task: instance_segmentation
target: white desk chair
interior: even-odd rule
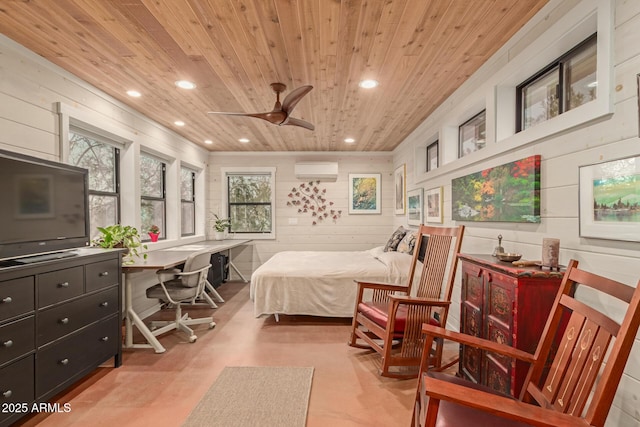
[[[148,298],[156,298],[173,304],[176,311],[175,320],[169,321],[152,321],[152,334],[157,336],[174,329],[180,330],[188,334],[190,342],[195,342],[197,337],[189,326],[197,324],[208,324],[211,330],[216,325],[212,317],[192,319],[186,314],[182,314],[181,302],[193,302],[204,293],[204,288],[207,281],[207,273],[210,267],[210,252],[206,251],[193,252],[186,260],[182,271],[175,269],[158,271],[159,284],[147,289],[146,294]]]

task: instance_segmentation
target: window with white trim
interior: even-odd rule
[[[152,225],[156,225],[160,231],[160,239],[166,238],[166,227],[165,223],[166,213],[166,164],[159,159],[145,153],[141,153],[140,158],[141,209],[141,234],[144,240],[149,240],[145,236]]]
[[[195,178],[196,174],[195,171],[185,167],[181,167],[180,172],[181,192],[181,235],[186,236],[195,235]]]
[[[105,138],[94,135],[90,132],[75,127],[71,127],[69,131],[69,163],[89,170],[89,207],[91,238],[97,238],[99,234],[97,227],[103,227],[120,222],[120,193],[119,158],[120,150]]]
[[[459,143],[458,156],[459,158],[484,148],[486,143],[486,110],[484,110],[479,113],[461,125],[459,127]]]

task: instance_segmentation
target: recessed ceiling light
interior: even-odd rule
[[[175,82],[175,85],[180,88],[185,89],[192,89],[196,88],[196,87],[195,83],[185,80],[180,80]]]
[[[126,92],[128,96],[135,97],[140,97],[141,95],[141,93],[137,91],[133,90],[129,90]]]
[[[177,126],[184,126],[185,124],[185,122],[178,120],[173,123]]]
[[[240,138],[238,141],[242,143],[247,143],[251,141],[247,138]]]
[[[363,81],[359,82],[359,86],[362,88],[368,89],[377,87],[379,84],[379,82],[375,80],[371,80],[367,79],[369,80],[361,80]]]
[[[208,139],[204,141],[204,143],[209,145],[214,143],[213,142],[213,141]]]
[[[346,143],[354,143],[355,141],[355,139],[353,138],[345,138],[344,141]]]

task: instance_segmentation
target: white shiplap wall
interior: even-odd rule
[[[276,231],[276,239],[266,240],[254,240],[251,250],[244,250],[239,253],[234,253],[236,265],[247,279],[255,269],[267,260],[275,253],[287,250],[315,250],[319,251],[340,250],[362,250],[385,244],[393,230],[393,181],[392,156],[388,153],[383,154],[313,153],[211,153],[209,161],[209,205],[212,212],[225,216],[221,203],[224,188],[222,180],[221,167],[276,167],[276,205],[275,209]],[[294,172],[295,162],[330,161],[337,162],[339,170],[338,179],[334,182],[321,182],[320,187],[326,189],[326,199],[334,203],[331,209],[342,210],[342,216],[334,222],[330,220],[313,226],[310,214],[297,213],[297,208],[287,206],[288,195],[293,188],[306,181],[296,179]],[[349,173],[380,173],[382,178],[381,193],[381,214],[373,215],[348,215],[348,177]],[[298,222],[290,225],[290,219]],[[209,232],[214,229],[210,225]]]
[[[579,237],[578,188],[578,166],[640,154],[637,75],[640,71],[640,2],[635,0],[553,1],[502,49],[394,151],[394,165],[406,164],[408,189],[420,187],[427,189],[444,186],[444,224],[451,224],[451,179],[534,154],[541,154],[541,224],[491,223],[468,223],[462,249],[465,253],[491,253],[500,234],[504,235],[503,246],[509,251],[522,253],[525,259],[540,259],[542,237],[555,237],[561,240],[560,261],[565,264],[571,258],[578,259],[582,268],[635,286],[640,277],[640,243],[583,238]],[[611,55],[613,109],[597,120],[547,136],[515,148],[510,145],[510,137],[497,143],[510,148],[508,152],[491,156],[472,164],[468,160],[456,161],[455,156],[446,158],[445,173],[429,175],[417,174],[416,149],[438,134],[446,142],[457,144],[455,140],[445,138],[451,118],[486,107],[489,115],[499,124],[502,118],[488,112],[497,102],[492,95],[500,93],[498,77],[509,67],[519,68],[513,62],[520,50],[526,49],[538,39],[545,37],[550,39],[559,38],[567,29],[553,25],[564,18],[575,5],[586,10],[596,5],[600,10],[613,12],[611,32],[613,50],[600,49],[598,55]],[[606,425],[628,427],[640,425],[640,414],[637,403],[640,398],[640,342],[636,340]],[[448,327],[458,330],[460,318],[460,281],[458,277]],[[396,217],[395,226],[404,224],[405,218]],[[489,133],[488,147],[496,134]],[[488,128],[494,128],[495,123],[488,124]],[[608,36],[599,33],[599,39]],[[614,307],[604,307],[612,312]]]

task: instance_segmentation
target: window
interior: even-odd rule
[[[437,169],[439,165],[439,155],[438,150],[439,146],[439,142],[437,139],[436,141],[428,145],[426,149],[426,171],[428,172]]]
[[[231,221],[230,233],[241,233],[245,236],[250,233],[265,237],[275,237],[274,209],[275,185],[275,168],[258,170],[248,172],[224,170],[227,194],[227,214]]]
[[[181,166],[181,236],[195,235],[195,172],[192,170]]]
[[[537,124],[543,122],[595,99],[597,94],[597,78],[596,69],[597,61],[596,36],[595,34],[524,83],[517,88],[518,104],[518,131],[524,130]]]
[[[89,206],[91,238],[97,238],[99,233],[97,228],[119,223],[120,217],[119,149],[80,129],[71,128],[69,132],[69,162],[74,165],[85,168],[89,170]]]
[[[459,158],[484,148],[486,141],[486,110],[484,110],[470,119],[459,127],[459,143],[458,156]]]
[[[140,159],[141,205],[141,235],[145,236],[151,225],[159,226],[161,238],[166,238],[165,213],[166,191],[165,192],[166,165],[160,160],[149,155],[142,153]]]

